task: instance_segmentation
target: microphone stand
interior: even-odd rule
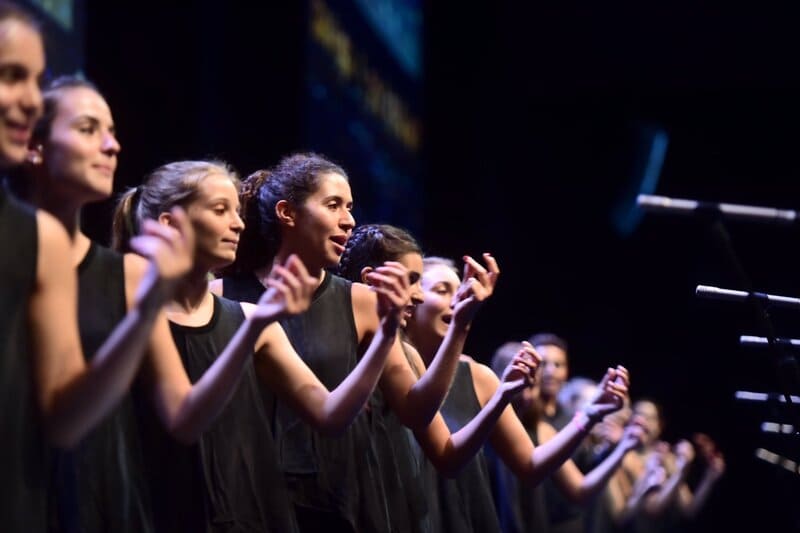
[[[778,336],[772,323],[769,312],[768,299],[762,297],[759,293],[755,292],[751,281],[744,269],[741,261],[735,251],[731,236],[723,222],[719,213],[713,213],[714,217],[711,225],[711,234],[739,283],[748,293],[746,300],[749,304],[754,316],[757,327],[766,338],[769,350],[777,361],[779,386],[788,408],[784,410],[794,416],[794,428],[800,428],[800,414],[791,409],[792,403],[792,393],[800,382],[800,369],[795,358],[785,349],[785,345],[778,340]],[[794,433],[800,437],[800,430]]]
[[[776,359],[778,368],[778,380],[788,413],[792,411],[792,392],[800,383],[800,368],[794,357],[786,352],[783,344],[779,340],[769,314],[769,307],[764,302],[771,303],[764,295],[753,290],[753,285],[742,264],[734,248],[731,236],[723,222],[723,217],[752,221],[766,222],[780,224],[794,224],[800,219],[795,211],[732,204],[705,202],[648,195],[638,195],[637,204],[643,209],[658,213],[694,215],[709,221],[711,236],[738,282],[747,293],[746,300],[754,314],[756,324],[766,338],[769,349]],[[794,435],[800,435],[800,413],[791,413],[794,417],[794,428],[798,430]]]

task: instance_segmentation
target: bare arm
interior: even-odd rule
[[[360,412],[372,393],[382,373],[386,359],[395,342],[401,314],[407,305],[410,297],[407,271],[400,263],[388,262],[383,266],[377,268],[370,275],[376,297],[377,313],[380,317],[380,324],[366,352],[356,366],[334,390],[329,392],[293,349],[282,328],[276,324],[268,331],[263,344],[256,356],[256,365],[261,379],[304,418],[313,427],[324,434],[335,435],[344,430]]]
[[[481,448],[494,428],[497,421],[507,408],[514,395],[530,385],[540,360],[518,354],[511,362],[504,373],[502,383],[498,382],[492,371],[468,358],[473,378],[473,385],[478,393],[478,383],[482,378],[477,374],[489,373],[494,381],[494,390],[486,401],[482,402],[482,409],[465,426],[451,435],[441,414],[437,414],[431,424],[424,429],[415,431],[415,436],[426,455],[442,475],[449,476],[455,475]]]
[[[585,475],[580,471],[571,459],[566,461],[554,474],[553,478],[562,493],[571,501],[577,504],[586,505],[596,494],[600,492],[620,465],[625,455],[641,442],[642,427],[635,425],[631,425],[626,428],[622,439],[609,455],[597,466]],[[546,442],[556,435],[555,429],[547,423],[542,422],[539,426],[539,435],[542,442]]]
[[[689,504],[684,506],[684,513],[690,518],[695,518],[705,505],[714,487],[721,476],[724,468],[713,464],[706,469],[700,482],[696,488]]]
[[[486,252],[483,256],[486,263],[486,269],[471,257],[464,256],[464,267],[463,280],[455,296],[452,321],[443,340],[425,373],[413,387],[411,393],[421,397],[420,403],[439,399],[437,405],[441,404],[449,390],[472,323],[479,309],[493,293],[500,273],[499,267],[494,257]]]
[[[684,495],[690,496],[689,500],[682,500],[684,513],[691,518],[696,517],[705,505],[714,487],[725,471],[725,464],[724,457],[710,437],[702,433],[694,434],[693,439],[701,456],[705,459],[707,466],[700,481],[695,490],[693,495]]]
[[[637,514],[642,511],[647,496],[653,491],[659,489],[666,480],[666,473],[659,460],[649,460],[648,465],[643,468],[632,468],[628,465],[633,462],[640,467],[639,458],[628,462],[629,454],[623,462],[623,467],[627,473],[618,475],[620,483],[610,483],[609,488],[618,488],[622,491],[612,499],[612,516],[616,524],[624,526]],[[633,476],[635,481],[631,486],[628,476]],[[622,485],[626,486],[628,490],[622,490]],[[617,490],[612,490],[611,494],[616,494]],[[639,472],[637,476],[634,472]]]
[[[681,441],[676,445],[677,455],[674,459],[674,467],[671,473],[659,490],[651,493],[646,498],[644,504],[645,511],[650,515],[657,516],[663,513],[675,499],[680,497],[683,491],[683,503],[679,503],[682,509],[685,509],[691,498],[691,491],[687,496],[686,491],[689,491],[686,480],[691,463],[694,457],[694,452],[689,441]]]
[[[577,447],[595,423],[607,414],[620,408],[627,393],[627,371],[618,366],[618,369],[609,369],[602,381],[597,394],[584,411],[579,412],[573,421],[547,441],[535,448],[528,434],[516,414],[509,407],[501,417],[491,437],[492,445],[505,464],[523,481],[533,485],[550,475],[571,457]],[[620,382],[616,381],[619,374]]]
[[[180,231],[145,224],[145,235],[135,238],[131,245],[152,259],[136,295],[136,303],[87,365],[82,354],[77,326],[77,280],[74,270],[63,259],[70,256],[67,237],[60,225],[42,212],[37,214],[39,233],[39,253],[37,261],[37,284],[31,300],[29,321],[31,325],[39,402],[48,435],[55,445],[66,447],[73,446],[112,409],[126,392],[139,367],[154,321],[169,292],[163,280],[172,279],[186,271],[191,265],[190,249],[193,238],[191,228],[182,213],[176,214]]]
[[[495,260],[490,254],[483,254],[488,268],[483,267],[471,258],[465,257],[465,276],[456,296],[453,321],[428,370],[418,379],[407,363],[399,342],[393,347],[381,380],[381,387],[391,408],[403,424],[412,429],[423,429],[432,421],[448,392],[472,321],[479,308],[492,294],[499,274],[499,269]],[[357,324],[364,324],[367,332],[374,328],[367,314],[370,304],[361,301],[356,308]],[[354,290],[354,307],[356,301]]]
[[[224,408],[238,384],[246,365],[250,363],[257,343],[268,327],[279,327],[273,322],[283,316],[299,313],[308,308],[316,284],[314,279],[310,277],[299,259],[292,255],[283,266],[276,265],[268,278],[269,287],[262,296],[258,306],[242,304],[247,317],[210,368],[202,376],[194,385],[190,383],[171,335],[166,317],[163,312],[150,339],[150,353],[145,378],[149,384],[155,408],[168,431],[178,440],[185,443],[193,443]]]

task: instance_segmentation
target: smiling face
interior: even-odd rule
[[[0,23],[0,167],[6,168],[20,164],[24,161],[34,125],[42,110],[42,99],[39,83],[45,67],[44,51],[40,35],[37,31],[24,22],[14,19],[6,19]]]
[[[239,203],[238,190],[229,177],[218,173],[212,173],[205,177],[198,185],[196,194],[193,201],[187,205],[186,211],[195,232],[196,244],[195,264],[203,270],[211,270],[223,267],[234,262],[240,235],[245,226],[239,215]]]
[[[113,181],[120,146],[115,136],[114,122],[108,105],[100,94],[88,87],[66,87],[54,91],[55,112],[48,136],[39,146],[34,146],[34,152],[41,156],[40,162],[33,167],[42,166],[44,173],[34,172],[40,188],[46,186],[48,194],[67,199],[76,199],[82,204],[108,198],[113,190]]]
[[[353,202],[349,182],[341,175],[333,172],[320,175],[316,190],[306,198],[303,204],[292,209],[285,221],[282,238],[282,248],[289,253],[296,253],[311,271],[336,266],[345,250],[345,246],[356,223],[351,213]]]

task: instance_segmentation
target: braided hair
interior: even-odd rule
[[[361,271],[366,267],[376,267],[387,261],[396,261],[404,255],[411,253],[423,254],[421,248],[415,239],[406,231],[395,226],[380,224],[367,224],[356,228],[349,239],[334,274],[355,282],[361,281]]]
[[[406,254],[415,253],[423,255],[420,246],[410,233],[398,227],[382,224],[366,224],[356,228],[349,239],[334,273],[348,280],[356,282],[361,282],[361,271],[366,267],[376,267],[387,261],[396,261]],[[405,357],[415,375],[419,378],[425,370],[418,367],[414,359],[407,350],[406,342],[402,342],[401,346]]]

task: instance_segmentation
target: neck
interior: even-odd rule
[[[72,265],[77,266],[81,262],[88,251],[91,241],[81,230],[80,225],[81,205],[73,203],[67,199],[48,194],[42,190],[34,190],[31,199],[31,203],[49,213],[59,221],[67,232],[70,239],[72,258]]]
[[[209,294],[208,285],[208,271],[204,269],[198,269],[196,268],[182,279],[177,285],[174,292],[172,305],[177,309],[187,313],[197,309],[201,306]]]
[[[49,195],[40,191],[36,191],[33,195],[31,199],[32,204],[46,211],[57,219],[66,229],[73,241],[80,232],[80,224],[81,206],[64,199]]]
[[[271,265],[261,267],[254,272],[256,276],[262,284],[266,287],[265,282],[269,275],[273,264],[278,264],[283,265],[286,261],[294,252],[287,247],[281,246],[274,258]],[[301,259],[310,276],[317,280],[317,287],[321,285],[325,278],[326,272],[323,265],[316,265],[312,264],[302,257]]]
[[[441,337],[433,333],[409,332],[409,339],[417,350],[424,362],[427,368],[430,366],[443,340]]]
[[[556,414],[557,406],[557,400],[555,396],[549,397],[542,396],[541,399],[543,403],[543,411],[547,416],[551,417]]]

